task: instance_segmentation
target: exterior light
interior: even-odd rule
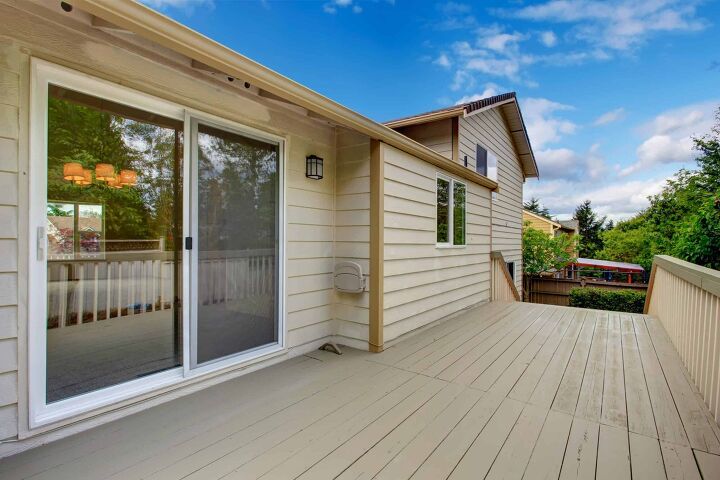
[[[74,162],[70,162],[68,163],[64,163],[63,168],[63,179],[70,181],[81,181],[85,179],[82,164]]]
[[[310,155],[306,157],[306,177],[309,178],[318,180],[323,178],[323,159],[315,155]]]
[[[95,167],[95,175],[97,180],[102,181],[108,181],[115,178],[115,173],[113,164],[102,163],[98,163]]]
[[[136,185],[137,181],[137,175],[135,171],[131,170],[121,170],[118,180],[119,183],[124,186],[132,186]]]
[[[82,179],[74,181],[76,185],[86,186],[91,184],[92,182],[92,171],[89,169],[82,169],[83,175]]]

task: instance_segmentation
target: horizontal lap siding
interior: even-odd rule
[[[3,226],[0,236],[0,385],[0,439],[17,436],[19,425],[27,425],[24,406],[18,421],[18,368],[27,377],[27,364],[22,359],[24,347],[17,342],[17,331],[24,331],[27,319],[24,306],[18,306],[18,259],[22,267],[27,254],[26,229],[19,232],[18,227],[28,221],[27,210],[18,209],[18,185],[22,193],[27,190],[28,176],[18,177],[18,168],[27,171],[26,134],[30,78],[30,56],[36,56],[192,108],[282,136],[286,139],[286,307],[287,345],[292,356],[313,349],[336,334],[332,277],[335,254],[334,243],[336,234],[334,220],[335,132],[333,128],[239,88],[224,85],[191,68],[181,59],[155,53],[150,49],[136,46],[78,21],[89,22],[85,17],[70,17],[54,7],[58,13],[38,7],[43,12],[38,15],[21,11],[25,4],[3,8],[3,35],[14,40],[0,40],[0,222]],[[94,416],[83,415],[72,426],[59,428],[52,435],[57,437],[93,426],[119,415],[118,410],[105,415],[103,411]],[[305,178],[305,157],[311,153],[325,159],[325,179],[318,181]],[[144,400],[136,403],[121,402],[125,415],[143,408],[149,403]],[[184,385],[157,398],[175,397],[192,389],[191,385]],[[12,444],[15,449],[25,448],[21,442]],[[368,204],[367,199],[357,198],[352,201]],[[28,202],[24,192],[21,201]]]
[[[459,143],[460,159],[467,155],[469,167],[475,168],[476,145],[479,143],[492,151],[498,157],[498,177],[499,191],[496,198],[492,203],[492,250],[501,251],[506,261],[514,261],[516,265],[515,282],[519,292],[522,287],[522,255],[521,248],[523,176],[507,125],[498,109],[491,109],[459,119]]]
[[[384,230],[384,310],[385,342],[391,341],[401,335],[470,306],[489,299],[490,206],[490,192],[486,188],[467,182],[467,246],[463,248],[436,249],[436,173],[443,173],[435,167],[396,149],[385,146],[385,158],[384,203],[385,207]]]
[[[446,119],[438,121],[422,124],[398,128],[396,130],[442,155],[452,160],[452,119]]]
[[[20,79],[28,58],[8,43],[0,43],[0,223],[3,227],[0,232],[0,325],[0,440],[14,437],[18,431],[18,341],[17,337],[18,269],[18,175],[18,141],[20,133]]]
[[[370,143],[368,138],[343,129],[340,129],[336,138],[337,158],[335,189],[335,261],[354,261],[361,265],[364,273],[369,273],[370,212],[369,208],[370,188]],[[334,315],[339,342],[367,350],[369,320],[369,291],[358,294],[343,293],[334,291]]]

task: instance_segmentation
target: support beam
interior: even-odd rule
[[[370,185],[370,299],[369,322],[369,351],[374,352],[381,352],[384,348],[384,146],[379,140],[372,140],[371,144]]]

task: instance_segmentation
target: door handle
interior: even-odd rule
[[[36,256],[38,261],[45,261],[46,238],[45,227],[37,227],[36,252]]]

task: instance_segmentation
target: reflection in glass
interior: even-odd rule
[[[273,343],[278,341],[277,318],[278,189],[279,145],[199,124],[197,140],[198,173],[198,302],[196,347],[197,363],[200,364]]]
[[[466,240],[465,235],[466,221],[465,217],[466,213],[466,187],[464,184],[453,181],[453,245],[465,245]]]
[[[450,181],[438,177],[437,182],[437,194],[436,221],[437,243],[449,243],[449,189]]]
[[[180,298],[181,290],[180,239],[182,234],[181,163],[183,123],[119,104],[56,86],[50,86],[48,106],[47,213],[47,364],[46,401],[50,403],[159,372],[182,364]],[[123,170],[137,175],[135,185],[118,177]],[[106,177],[96,175],[98,163]]]

